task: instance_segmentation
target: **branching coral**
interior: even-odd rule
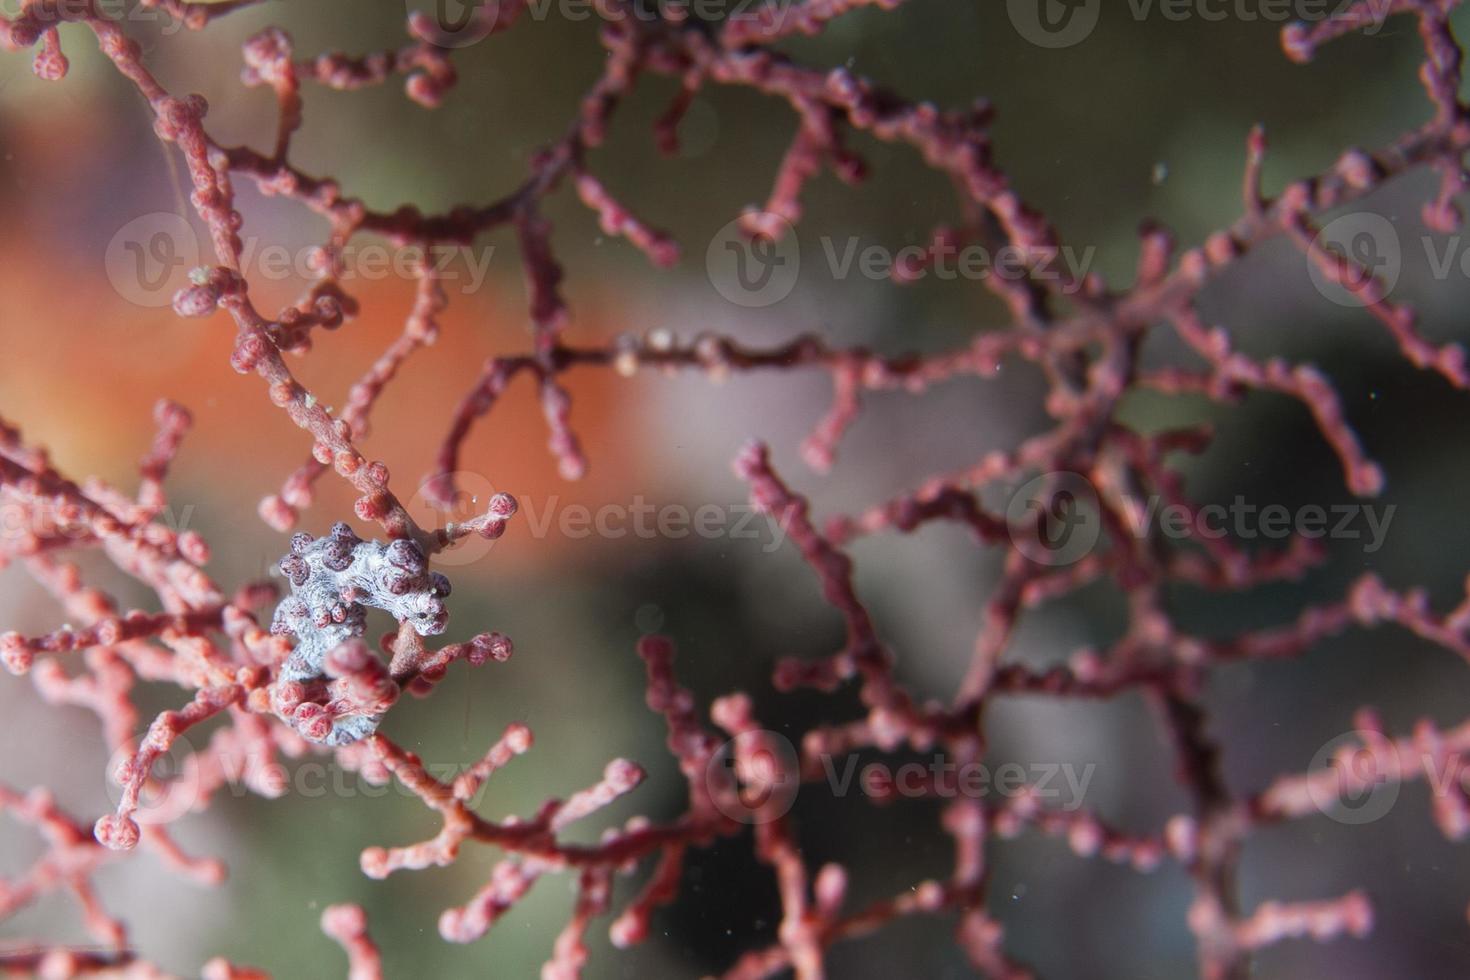
[[[988,854],[997,841],[1028,830],[1065,839],[1075,853],[1149,870],[1175,860],[1194,881],[1187,919],[1205,978],[1244,977],[1256,949],[1292,937],[1364,936],[1373,923],[1367,894],[1241,908],[1235,871],[1253,828],[1308,815],[1366,781],[1422,778],[1420,759],[1436,762],[1434,817],[1452,840],[1466,836],[1466,726],[1393,737],[1365,713],[1352,767],[1284,777],[1252,796],[1229,791],[1199,694],[1212,667],[1289,657],[1349,628],[1395,624],[1463,658],[1470,657],[1470,599],[1441,615],[1419,594],[1363,577],[1339,603],[1306,610],[1295,623],[1218,640],[1190,635],[1171,617],[1165,590],[1175,582],[1230,592],[1301,574],[1323,558],[1311,541],[1250,555],[1228,540],[1199,538],[1198,549],[1132,530],[1134,512],[1156,493],[1191,507],[1171,455],[1203,451],[1211,434],[1199,426],[1142,434],[1117,417],[1126,392],[1198,393],[1228,403],[1254,388],[1296,399],[1310,411],[1355,494],[1374,495],[1384,484],[1325,377],[1310,365],[1250,359],[1196,307],[1199,291],[1267,239],[1285,238],[1380,321],[1408,360],[1459,388],[1470,387],[1464,350],[1432,343],[1369,267],[1321,244],[1319,217],[1414,169],[1437,171],[1441,189],[1422,211],[1430,229],[1456,229],[1470,132],[1449,0],[1362,1],[1282,39],[1293,60],[1387,14],[1416,22],[1426,52],[1421,78],[1434,112],[1427,122],[1377,150],[1348,149],[1333,167],[1268,195],[1262,187],[1263,132],[1246,137],[1242,215],[1181,253],[1163,227],[1144,226],[1133,283],[1114,289],[1097,276],[988,278],[1015,322],[937,355],[888,357],[810,337],[759,350],[716,336],[570,345],[544,199],[567,182],[604,225],[664,266],[676,258],[674,242],[622,205],[587,161],[641,74],[668,75],[682,86],[657,135],[671,151],[692,95],[705,86],[739,86],[790,104],[799,126],[764,207],[744,216],[750,233],[770,236],[800,217],[803,185],[825,170],[856,183],[867,166],[843,141],[853,131],[910,148],[957,187],[963,221],[933,230],[931,258],[961,240],[1013,246],[1033,272],[1056,267],[1060,235],[1012,189],[991,145],[989,104],[948,111],[883,90],[845,68],[813,69],[766,46],[795,32],[813,32],[862,2],[810,0],[785,17],[754,15],[712,26],[671,7],[664,17],[641,16],[625,0],[597,0],[607,61],[564,136],[533,159],[526,182],[504,199],[438,214],[376,210],[289,160],[307,82],[348,91],[403,75],[408,96],[433,108],[456,82],[451,46],[416,15],[405,48],[361,56],[332,52],[298,61],[287,33],[273,27],[246,44],[244,83],[271,88],[279,106],[277,139],[269,151],[220,144],[207,130],[204,99],[168,93],[145,63],[141,46],[91,4],[22,0],[18,14],[0,20],[0,47],[35,50],[35,73],[56,80],[68,71],[57,25],[79,23],[152,109],[159,138],[180,151],[216,256],[173,301],[180,316],[226,312],[238,328],[231,366],[266,382],[270,399],[311,437],[311,456],[260,509],[273,528],[290,528],[328,468],[357,488],[356,516],[379,525],[387,541],[362,541],[344,524],[318,540],[298,534],[281,566],[292,586],[268,632],[257,618],[275,590],[256,583],[229,597],[203,570],[208,548],[158,521],[163,478],[188,421],[181,408],[164,404],[138,495],[64,477],[13,428],[0,422],[0,497],[26,514],[27,534],[2,543],[79,623],[40,637],[0,636],[0,658],[51,703],[83,706],[99,716],[108,747],[122,752],[120,805],[89,834],[42,791],[0,793],[0,807],[41,831],[51,848],[27,874],[0,887],[0,915],[57,888],[71,889],[106,954],[27,953],[16,968],[150,976],[127,950],[125,927],[100,909],[89,879],[140,842],[195,876],[217,878],[217,866],[183,856],[161,825],[137,819],[158,758],[196,725],[225,719],[188,762],[196,811],[235,772],[264,797],[285,791],[263,762],[323,750],[373,782],[400,781],[443,821],[437,836],[416,846],[368,849],[361,863],[370,876],[452,863],[470,841],[502,852],[483,889],[439,922],[447,940],[477,940],[547,873],[574,872],[578,898],[544,976],[578,976],[591,922],[614,908],[615,877],[648,859],[656,870],[610,926],[617,946],[644,940],[656,908],[676,899],[685,856],[754,822],[754,853],[776,876],[782,912],[776,943],[738,958],[728,977],[822,976],[829,947],[907,916],[950,915],[968,961],[992,977],[1027,977],[987,906]],[[452,786],[375,729],[401,690],[429,694],[454,661],[504,660],[511,646],[497,633],[432,652],[421,639],[443,630],[448,582],[429,569],[435,555],[470,533],[500,534],[515,504],[498,496],[479,519],[432,532],[417,525],[390,489],[389,469],[356,449],[380,393],[410,356],[434,339],[445,297],[432,269],[422,268],[404,331],[357,383],[337,416],[295,378],[284,358],[356,312],[341,280],[341,253],[353,235],[380,234],[405,247],[463,243],[502,225],[516,232],[529,300],[532,350],[491,357],[450,424],[429,486],[447,500],[466,436],[519,374],[534,381],[562,474],[575,478],[586,466],[561,376],[574,367],[730,372],[813,369],[832,376],[835,403],[805,446],[808,463],[828,467],[866,392],[900,387],[916,394],[959,375],[987,378],[1004,358],[1034,363],[1047,378],[1052,429],[923,481],[863,513],[818,521],[755,443],[735,463],[757,507],[780,518],[846,628],[843,648],[823,660],[780,663],[777,688],[858,689],[860,718],[807,731],[794,761],[773,753],[745,694],[716,700],[707,729],[691,694],[674,681],[670,643],[645,639],[649,706],[666,718],[669,747],[690,787],[687,812],[666,824],[634,819],[591,844],[569,843],[562,831],[637,787],[644,770],[615,759],[598,783],[523,818],[486,819],[470,805],[491,774],[531,747],[530,731],[516,725]],[[867,907],[850,908],[843,866],[809,867],[774,788],[817,779],[823,757],[863,749],[940,752],[958,766],[984,758],[986,706],[1012,694],[1102,698],[1136,690],[1154,705],[1192,806],[1152,834],[1125,835],[1095,813],[1050,811],[1033,792],[994,802],[948,793],[942,828],[953,838],[953,871]],[[854,582],[851,540],[945,521],[961,525],[984,545],[1005,548],[1004,578],[986,600],[969,670],[948,703],[920,702],[896,678],[894,660]],[[298,201],[330,223],[319,280],[293,305],[267,316],[244,276],[235,180]],[[1027,611],[1107,577],[1128,593],[1128,628],[1117,644],[1042,673],[1005,659],[1014,631]],[[981,491],[1032,474],[1079,473],[1093,489],[1106,544],[1072,565],[1055,566],[1027,547],[1058,488],[1028,517],[990,512]],[[54,553],[90,546],[157,594],[160,610],[125,613]],[[332,909],[323,926],[348,949],[353,977],[377,976],[380,962],[358,911]],[[191,697],[134,738],[136,682],[173,683]],[[385,666],[362,643],[364,606],[386,608],[401,622]],[[1143,369],[1143,340],[1168,330],[1198,356],[1198,365]],[[145,0],[197,29],[252,3]],[[529,4],[505,0],[476,14],[484,33],[512,29]],[[724,741],[734,745],[734,779],[708,778]],[[210,976],[252,975],[216,962]]]

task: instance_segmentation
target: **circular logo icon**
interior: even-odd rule
[[[665,615],[663,611],[657,604],[647,603],[640,606],[636,611],[634,617],[635,625],[641,634],[656,634],[662,630],[665,622]]]
[[[492,33],[499,16],[499,0],[407,0],[410,28],[422,40],[441,48],[462,48],[475,44]]]
[[[1101,524],[1097,494],[1087,477],[1074,472],[1054,472],[1040,475],[1024,484],[1011,496],[1006,509],[1009,534],[1013,544],[1022,554],[1038,564],[1050,566],[1065,566],[1079,561],[1092,551],[1100,538]]]
[[[1396,776],[1382,770],[1374,754],[1364,746],[1369,741],[1382,739],[1382,735],[1355,731],[1343,734],[1326,743],[1314,756],[1309,771],[1308,792],[1318,810],[1337,822],[1352,825],[1371,823],[1385,816],[1395,804],[1400,791],[1400,784]],[[1331,771],[1333,778],[1324,780],[1310,778],[1325,770]]]
[[[1346,259],[1344,268],[1349,284],[1356,285],[1369,279],[1377,279],[1386,293],[1391,292],[1398,280],[1402,265],[1402,251],[1399,237],[1393,223],[1383,216],[1372,212],[1356,212],[1340,216],[1323,227],[1316,237],[1316,243],[1330,254]],[[1314,261],[1308,260],[1308,271],[1315,287],[1326,298],[1342,306],[1359,307],[1366,305],[1359,295],[1334,279]]]
[[[1040,47],[1054,49],[1070,47],[1086,39],[1093,32],[1099,17],[1102,0],[1007,0],[1007,10],[1012,25],[1025,40]]]
[[[771,306],[788,296],[796,284],[800,267],[800,247],[794,228],[783,217],[767,212],[751,212],[723,226],[711,241],[706,254],[706,268],[710,282],[721,296],[740,307],[757,308]]]
[[[491,482],[481,474],[469,471],[455,471],[447,481],[436,478],[422,484],[404,507],[419,525],[429,531],[445,530],[450,523],[461,524],[483,515],[496,490]],[[452,567],[469,565],[487,555],[497,540],[470,533],[434,557],[434,565]],[[441,495],[452,487],[452,497],[446,501],[441,500]]]
[[[136,218],[124,225],[109,241],[104,259],[107,276],[115,291],[128,302],[144,307],[159,308],[171,305],[175,293],[190,284],[189,271],[200,264],[199,244],[193,228],[181,215],[165,212],[153,212]]]
[[[181,735],[176,737],[168,750],[155,758],[138,799],[137,810],[131,817],[141,826],[168,824],[180,818],[192,810],[199,798],[201,775],[198,766],[189,764],[189,757],[193,755],[193,748],[188,739]],[[105,784],[109,801],[116,807],[123,798],[122,784],[135,754],[125,745],[113,753],[107,764]]]
[[[798,757],[790,741],[779,733],[767,730],[755,730],[742,733],[724,743],[707,764],[705,776],[706,786],[717,809],[728,818],[750,825],[768,823],[783,817],[794,804],[800,784]]]

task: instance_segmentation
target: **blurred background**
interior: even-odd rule
[[[1011,362],[993,380],[960,379],[923,395],[873,394],[829,475],[803,466],[797,446],[830,400],[825,376],[792,372],[709,380],[581,370],[567,377],[591,472],[575,484],[558,478],[534,392],[521,378],[468,440],[462,462],[470,492],[512,491],[523,507],[504,539],[446,556],[455,588],[448,641],[496,628],[517,644],[511,663],[456,671],[431,699],[398,704],[383,730],[437,766],[472,762],[511,720],[530,723],[537,746],[490,782],[482,812],[521,815],[595,781],[613,754],[641,760],[652,778],[581,832],[642,813],[665,819],[682,811],[685,788],[663,746],[664,722],[643,707],[638,636],[662,631],[679,645],[678,673],[702,703],[736,688],[749,691],[766,726],[798,734],[816,720],[856,715],[856,697],[776,696],[768,678],[777,657],[821,657],[840,646],[841,626],[794,550],[760,522],[711,534],[583,534],[578,508],[739,509],[747,497],[728,464],[746,438],[768,439],[777,466],[823,516],[864,506],[1042,430],[1041,378]],[[1276,22],[1247,2],[1217,20],[1109,3],[1085,38],[1062,49],[1032,44],[999,3],[914,0],[894,12],[860,11],[782,47],[809,64],[840,66],[946,108],[993,101],[995,161],[1112,284],[1129,281],[1140,217],[1156,217],[1190,244],[1236,217],[1246,132],[1259,121],[1270,139],[1265,188],[1328,167],[1347,146],[1377,147],[1429,116],[1415,73],[1423,52],[1411,19],[1329,45],[1306,67],[1281,55]],[[287,540],[258,521],[255,505],[307,456],[308,441],[228,359],[233,330],[227,316],[182,321],[165,307],[172,290],[119,287],[117,237],[131,222],[194,221],[176,159],[154,138],[146,105],[101,59],[86,32],[62,29],[73,72],[59,84],[34,79],[25,53],[0,59],[0,410],[74,477],[94,473],[131,489],[159,396],[185,403],[197,420],[168,481],[174,517],[212,542],[211,574],[227,588],[270,573]],[[706,88],[687,115],[679,157],[661,158],[650,133],[676,87],[650,76],[623,107],[591,165],[614,193],[685,246],[679,267],[660,273],[564,190],[549,205],[578,344],[664,329],[685,340],[709,331],[770,345],[804,331],[888,351],[945,349],[1007,321],[980,282],[929,278],[909,286],[834,273],[830,250],[912,245],[957,216],[951,188],[906,149],[852,136],[873,172],[859,190],[822,175],[808,186],[797,242],[802,272],[784,300],[759,309],[728,302],[706,271],[706,248],[743,207],[764,201],[795,124],[788,108],[748,92]],[[186,976],[216,953],[290,977],[338,975],[342,954],[317,929],[324,904],[363,903],[393,976],[534,976],[571,908],[569,879],[548,878],[480,943],[458,948],[438,939],[436,917],[481,887],[497,854],[470,848],[454,867],[369,880],[357,868],[362,847],[427,839],[439,824],[416,800],[320,769],[282,801],[226,793],[176,829],[193,851],[226,857],[232,877],[221,889],[194,889],[144,857],[103,873],[104,896],[147,956]],[[1303,581],[1223,598],[1182,589],[1169,598],[1182,626],[1209,637],[1287,621],[1369,569],[1397,588],[1422,585],[1440,610],[1463,597],[1470,400],[1405,362],[1370,316],[1321,295],[1294,249],[1276,242],[1206,290],[1201,307],[1252,355],[1314,361],[1334,380],[1352,424],[1390,477],[1377,507],[1397,509],[1379,550],[1363,539],[1331,541],[1332,562]],[[528,155],[562,133],[603,60],[594,22],[564,16],[551,12],[457,52],[460,83],[436,112],[409,101],[398,83],[346,94],[309,86],[292,161],[382,208],[410,201],[428,211],[499,198],[524,178]],[[1257,976],[1462,977],[1470,970],[1470,864],[1433,827],[1424,785],[1412,784],[1380,820],[1352,827],[1323,816],[1254,834],[1241,865],[1242,906],[1370,890],[1378,922],[1368,940],[1282,942],[1257,957]],[[1301,771],[1371,703],[1394,732],[1425,716],[1445,726],[1465,718],[1470,674],[1452,655],[1396,630],[1326,642],[1296,662],[1235,666],[1213,676],[1207,699],[1233,791],[1254,792],[1279,773]],[[1194,973],[1187,876],[1170,864],[1148,875],[1076,858],[1064,843],[1028,837],[992,847],[991,911],[1006,925],[1008,951],[1049,977],[1174,978]],[[513,237],[500,231],[475,244],[485,275],[452,281],[441,341],[416,356],[380,401],[364,451],[392,467],[397,495],[410,499],[485,357],[527,349],[525,302]],[[858,585],[919,696],[948,696],[963,673],[1001,557],[948,526],[858,543]],[[141,18],[130,26],[166,87],[207,96],[215,139],[270,148],[276,107],[270,91],[239,86],[240,42],[270,23],[289,30],[299,56],[395,48],[404,42],[402,6],[321,0],[248,9],[195,34]],[[1187,805],[1143,699],[1129,694],[1103,703],[1010,699],[991,708],[991,762],[1095,764],[1084,804],[1123,829],[1152,831]],[[1197,500],[1297,507],[1348,503],[1338,464],[1299,403],[1263,394],[1227,410],[1197,399],[1129,396],[1123,415],[1142,429],[1210,419],[1219,429],[1213,449],[1185,464]],[[617,954],[597,927],[590,977],[693,976],[725,969],[741,951],[773,940],[779,909],[772,876],[738,837],[691,855],[679,904],[661,911],[646,945]],[[881,807],[807,786],[793,809],[810,864],[845,863],[854,907],[950,870],[950,848],[931,802]],[[89,818],[107,808],[106,753],[91,716],[41,705],[26,681],[0,675],[0,781],[54,786],[63,805]],[[1462,241],[1424,231],[1417,215],[1434,182],[1424,173],[1390,184],[1367,201],[1405,243],[1395,297],[1416,303],[1432,339],[1467,337]],[[291,366],[314,393],[332,405],[400,330],[412,283],[364,271],[347,282],[363,313]],[[833,977],[971,976],[941,917],[902,923],[835,950]],[[1028,616],[1008,657],[1042,666],[1117,637],[1125,619],[1120,593],[1106,582]],[[296,203],[263,197],[242,180],[238,200],[252,248],[283,245],[293,257],[323,237],[325,225]],[[0,623],[30,634],[55,628],[64,615],[14,567],[0,573]],[[68,898],[54,897],[0,925],[0,937],[87,941]],[[351,497],[330,474],[302,526],[316,533],[351,515]],[[4,823],[0,874],[21,870],[40,844]],[[261,310],[292,301],[302,278],[252,275]],[[89,561],[126,606],[153,608],[153,596]],[[179,691],[149,691],[144,709],[179,704]],[[1189,363],[1162,342],[1150,359]],[[1439,277],[1430,257],[1457,257]]]

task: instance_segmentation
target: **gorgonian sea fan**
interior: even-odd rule
[[[1094,274],[987,278],[1014,322],[937,353],[891,357],[807,335],[761,349],[718,335],[575,345],[562,335],[567,312],[544,201],[568,183],[603,225],[664,267],[678,258],[675,242],[626,207],[590,164],[622,100],[649,74],[677,79],[680,89],[656,133],[661,149],[676,151],[683,112],[705,87],[741,87],[790,105],[799,125],[763,206],[743,216],[747,234],[768,240],[799,220],[805,183],[827,170],[856,184],[868,168],[846,139],[855,132],[910,149],[956,187],[960,220],[933,232],[927,260],[964,241],[1014,248],[1027,272],[1058,269],[1059,233],[1014,190],[992,153],[990,105],[947,111],[881,88],[845,67],[813,68],[771,47],[862,7],[896,8],[902,0],[807,0],[709,23],[672,4],[655,16],[626,0],[596,0],[606,59],[564,135],[532,158],[527,179],[503,199],[429,215],[410,205],[384,212],[291,162],[307,84],[351,91],[402,76],[409,98],[432,109],[453,93],[456,50],[424,15],[410,16],[403,48],[364,55],[330,52],[299,58],[287,32],[270,27],[245,44],[243,82],[275,93],[278,138],[267,151],[218,141],[202,96],[165,90],[137,42],[93,1],[23,0],[0,24],[0,45],[33,52],[36,75],[60,82],[69,70],[58,27],[78,24],[150,107],[157,136],[185,161],[193,210],[208,229],[214,256],[172,300],[178,316],[228,315],[237,328],[231,367],[264,380],[270,400],[310,437],[310,455],[259,508],[271,528],[290,530],[329,468],[357,490],[356,517],[379,525],[383,540],[362,540],[344,523],[320,538],[298,534],[282,562],[291,594],[259,582],[228,592],[205,573],[206,543],[161,521],[164,479],[190,421],[184,408],[164,401],[137,493],[66,477],[12,425],[0,422],[0,490],[30,531],[3,539],[4,558],[19,563],[64,606],[72,625],[41,636],[0,635],[0,658],[47,702],[93,711],[109,748],[120,752],[118,809],[98,820],[67,813],[45,788],[0,790],[0,808],[45,838],[47,850],[22,875],[0,881],[0,917],[59,889],[74,893],[99,950],[80,951],[39,940],[22,953],[0,952],[0,966],[50,975],[155,975],[94,891],[95,873],[140,846],[194,879],[219,881],[222,865],[185,854],[163,825],[133,819],[159,759],[194,726],[224,719],[189,760],[202,805],[238,771],[266,798],[287,789],[264,762],[321,751],[372,782],[398,781],[441,819],[440,831],[419,845],[368,848],[361,869],[372,877],[454,863],[469,842],[501,854],[482,889],[439,920],[445,940],[477,941],[546,874],[573,873],[577,900],[542,975],[579,976],[593,922],[616,909],[609,933],[618,947],[645,940],[658,907],[677,901],[685,856],[751,827],[754,856],[774,872],[782,913],[775,943],[740,956],[726,975],[822,977],[829,948],[909,916],[948,916],[967,961],[987,976],[1027,977],[987,904],[988,857],[997,841],[1028,830],[1065,839],[1075,853],[1147,871],[1173,861],[1188,871],[1195,897],[1185,913],[1205,978],[1246,976],[1254,951],[1284,939],[1367,935],[1374,913],[1366,892],[1242,908],[1235,872],[1253,829],[1319,812],[1321,798],[1424,775],[1424,758],[1452,777],[1433,787],[1434,820],[1455,841],[1470,833],[1462,755],[1470,746],[1470,724],[1391,735],[1365,710],[1339,770],[1286,776],[1250,795],[1233,794],[1220,774],[1221,746],[1208,731],[1200,690],[1215,667],[1292,656],[1353,626],[1395,625],[1470,658],[1470,602],[1436,613],[1421,593],[1362,576],[1342,598],[1281,627],[1205,640],[1172,620],[1164,591],[1177,582],[1226,593],[1297,576],[1323,558],[1305,538],[1274,552],[1248,552],[1225,538],[1180,543],[1130,532],[1132,514],[1156,495],[1191,506],[1171,455],[1203,451],[1211,433],[1201,425],[1142,432],[1118,418],[1128,392],[1198,393],[1228,403],[1255,389],[1295,398],[1311,412],[1354,494],[1377,494],[1385,477],[1364,451],[1327,379],[1310,365],[1249,358],[1198,309],[1198,292],[1262,242],[1284,237],[1379,320],[1410,363],[1470,388],[1463,349],[1432,344],[1368,265],[1321,242],[1318,218],[1413,170],[1438,173],[1440,187],[1421,214],[1429,229],[1456,230],[1470,132],[1450,0],[1361,0],[1314,24],[1284,30],[1285,54],[1305,62],[1321,44],[1390,16],[1418,26],[1431,118],[1378,150],[1348,149],[1329,170],[1263,190],[1264,132],[1246,135],[1242,214],[1182,252],[1162,226],[1144,225],[1133,283],[1116,289]],[[565,833],[645,780],[638,764],[615,758],[597,783],[522,818],[489,819],[473,805],[492,773],[532,748],[529,728],[512,723],[479,762],[448,783],[376,728],[403,691],[429,696],[456,661],[506,660],[511,643],[497,632],[434,650],[424,640],[443,629],[451,583],[431,563],[466,535],[499,536],[516,504],[499,494],[476,519],[432,532],[418,525],[391,488],[388,468],[357,449],[379,396],[407,361],[436,338],[447,296],[431,263],[415,268],[416,296],[402,331],[333,411],[299,381],[284,359],[359,312],[343,283],[343,253],[355,235],[381,235],[403,248],[463,244],[501,226],[514,231],[529,298],[530,350],[492,356],[451,420],[427,486],[448,501],[465,438],[520,374],[535,384],[561,474],[573,479],[587,468],[562,376],[573,367],[725,374],[810,370],[831,376],[835,400],[804,446],[810,465],[827,468],[869,391],[925,389],[955,376],[989,377],[1008,358],[1033,363],[1045,374],[1052,428],[857,513],[818,521],[754,442],[734,462],[756,508],[778,517],[846,628],[843,647],[825,659],[780,662],[777,689],[857,690],[863,712],[854,720],[811,727],[789,760],[772,743],[747,694],[732,693],[703,710],[675,678],[670,641],[644,638],[648,706],[666,719],[669,748],[689,784],[686,812],[667,823],[635,818],[584,844]],[[984,758],[986,706],[1011,694],[1103,699],[1136,691],[1156,707],[1191,806],[1152,833],[1126,834],[1089,810],[1057,811],[1026,791],[992,802],[929,785],[953,844],[952,870],[864,907],[852,907],[843,865],[809,866],[778,788],[821,779],[822,758],[862,750],[938,752],[958,766]],[[906,688],[855,581],[848,546],[858,537],[949,522],[1006,555],[1002,582],[987,598],[968,671],[947,702],[920,700]],[[310,289],[283,310],[263,311],[244,270],[238,181],[306,206],[330,226]],[[1128,627],[1116,644],[1044,672],[1005,659],[1025,612],[1106,578],[1128,593]],[[1061,488],[1053,479],[1032,511],[993,513],[981,492],[1035,473],[1082,475],[1091,491],[1107,545],[1062,568],[1031,547]],[[157,595],[158,611],[126,611],[57,553],[90,548]],[[331,906],[321,924],[347,950],[354,978],[380,975],[380,957],[360,908]],[[143,0],[196,31],[257,1]],[[162,682],[191,693],[137,736],[137,682]],[[475,8],[464,28],[482,35],[514,29],[532,4],[503,0]],[[1143,342],[1165,331],[1196,356],[1199,366],[1143,367]],[[401,626],[383,641],[386,662],[364,644],[366,606],[389,609]],[[652,864],[652,875],[633,897],[614,898],[618,875]],[[211,978],[257,975],[218,959],[204,968]],[[730,779],[707,775],[728,743]]]

